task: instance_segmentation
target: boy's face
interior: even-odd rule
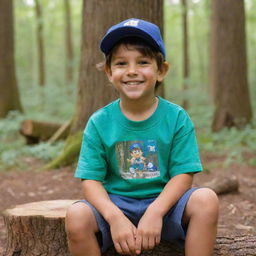
[[[115,87],[118,91],[120,95],[121,100],[137,100],[151,98],[155,96],[155,85],[157,81],[161,82],[163,80],[168,69],[168,64],[166,63],[167,67],[163,67],[163,69],[159,70],[155,59],[147,56],[142,55],[139,51],[134,49],[130,46],[128,50],[124,45],[120,45],[115,51],[112,56],[110,68],[106,68],[106,73],[110,81]]]

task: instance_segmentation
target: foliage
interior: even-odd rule
[[[206,129],[204,133],[202,132],[199,133],[198,140],[199,146],[202,152],[208,152],[221,155],[226,155],[226,158],[223,163],[225,167],[235,162],[242,163],[248,163],[256,166],[255,158],[256,150],[256,143],[255,145],[256,137],[256,133],[255,124],[253,125],[249,125],[243,129],[239,130],[235,128],[225,129],[217,133],[211,133],[210,129]]]

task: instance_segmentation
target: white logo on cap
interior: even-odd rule
[[[139,20],[131,20],[127,21],[125,24],[124,22],[124,26],[134,26],[134,27],[138,26]]]

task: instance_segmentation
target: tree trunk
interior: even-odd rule
[[[70,0],[64,0],[65,16],[65,36],[66,54],[66,73],[65,71],[66,78],[66,82],[70,83],[73,79],[73,49],[72,32],[71,15]]]
[[[14,52],[14,33],[13,10],[13,4],[12,0],[0,0],[0,118],[6,117],[9,111],[13,110],[17,110],[22,112],[22,108],[20,100],[16,77],[15,69]]]
[[[188,28],[187,9],[188,11],[187,4],[187,0],[182,0],[182,22],[183,42],[183,92],[185,99],[184,97],[183,102],[182,104],[183,108],[188,109],[188,104],[187,93],[186,93],[188,89],[189,69],[189,45]]]
[[[67,207],[77,200],[53,200],[51,201],[45,201],[37,202],[21,205],[19,205],[12,209],[8,209],[3,212],[4,221],[7,229],[7,241],[5,250],[3,256],[34,256],[38,255],[53,256],[70,256],[68,251],[65,231],[64,226],[64,221]],[[256,251],[255,247],[256,241],[255,236],[243,236],[219,236],[217,239],[214,251],[214,256],[256,256]],[[161,256],[165,255],[174,256],[183,256],[184,254],[183,250],[176,245],[165,242],[161,242],[154,250],[142,253],[141,256]],[[113,247],[104,254],[104,256],[118,256]]]
[[[213,131],[218,131],[225,127],[233,127],[241,128],[250,122],[252,117],[252,112],[249,94],[247,79],[246,48],[245,17],[244,4],[244,0],[224,0],[220,1],[216,0],[212,0],[211,37],[210,77],[210,81],[215,107],[215,111],[212,126]]]
[[[78,146],[76,139],[84,128],[87,121],[93,112],[107,104],[118,96],[114,89],[110,84],[103,71],[99,71],[95,66],[105,60],[99,48],[100,40],[106,32],[109,27],[125,19],[133,17],[147,20],[157,24],[163,33],[163,0],[131,0],[127,1],[113,0],[83,0],[83,7],[82,40],[82,49],[80,63],[80,68],[78,86],[78,91],[76,109],[71,128],[71,135],[75,135],[75,139],[74,144],[71,139],[67,140],[73,145],[72,152],[78,152],[80,151],[74,148]],[[56,168],[61,166],[65,163],[70,163],[70,157],[64,149],[58,158],[49,163],[46,167]],[[159,95],[163,96],[163,89],[160,85]],[[113,13],[113,10],[119,10]],[[68,145],[64,147],[68,149]]]
[[[38,57],[38,68],[39,84],[40,86],[44,86],[45,84],[45,67],[44,52],[44,48],[43,29],[43,25],[42,8],[39,0],[35,0],[35,9],[36,15],[37,29],[36,33],[37,37]]]
[[[76,109],[72,130],[72,132],[83,130],[86,123],[91,114],[117,97],[117,95],[114,90],[110,85],[104,73],[96,69],[97,64],[103,61],[103,56],[99,49],[99,44],[102,37],[109,27],[125,19],[133,17],[147,20],[157,24],[163,32],[163,0],[131,0],[127,1],[113,0],[84,0],[83,9],[82,42],[82,48],[80,66],[80,72],[78,86],[78,93]],[[114,14],[112,10],[116,10]]]

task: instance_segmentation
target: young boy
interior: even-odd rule
[[[68,209],[66,219],[66,227],[70,252],[74,256],[95,256],[100,255],[113,245],[118,253],[129,255],[139,255],[142,251],[151,249],[160,243],[161,239],[169,241],[185,241],[185,250],[186,256],[211,256],[215,240],[218,214],[218,200],[214,192],[206,188],[191,188],[194,173],[202,171],[196,141],[194,127],[186,112],[180,107],[159,97],[155,96],[156,87],[162,82],[168,70],[168,64],[165,60],[165,47],[159,29],[156,25],[140,19],[129,19],[111,27],[101,41],[101,49],[106,58],[105,65],[105,71],[108,78],[118,92],[120,98],[94,113],[89,120],[86,127],[75,177],[82,179],[82,186],[85,200],[75,203]]]

